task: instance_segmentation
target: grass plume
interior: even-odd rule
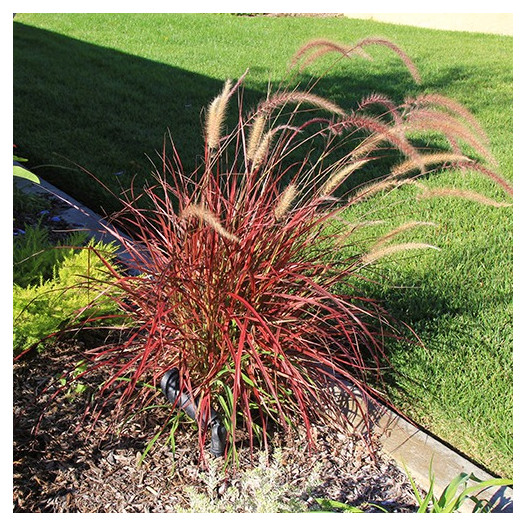
[[[291,182],[285,189],[281,195],[275,208],[274,215],[277,221],[283,219],[288,212],[298,192],[298,190],[295,184]]]
[[[185,208],[181,215],[181,219],[188,219],[193,217],[201,220],[208,225],[220,235],[230,241],[239,242],[239,238],[226,230],[222,225],[219,219],[202,205],[191,204]]]
[[[266,116],[263,114],[258,114],[255,118],[252,124],[248,140],[247,152],[246,157],[248,161],[253,161],[256,157],[256,153],[258,152],[266,122]]]
[[[389,40],[381,37],[369,37],[363,39],[351,46],[346,45],[321,39],[311,41],[306,44],[295,54],[291,63],[292,68],[301,58],[309,52],[314,52],[307,58],[306,63],[310,63],[329,52],[337,52],[345,57],[350,57],[355,54],[359,54],[366,58],[370,59],[370,55],[365,52],[364,48],[372,45],[386,47],[390,49],[397,54],[406,66],[416,83],[421,84],[421,77],[415,64],[405,52],[398,46]]]
[[[320,195],[324,196],[332,194],[342,183],[348,176],[359,169],[368,162],[368,159],[364,159],[362,160],[353,162],[349,164],[343,168],[333,173],[324,184],[320,191]]]
[[[213,149],[217,149],[219,146],[221,135],[223,130],[227,107],[232,85],[231,80],[226,80],[223,90],[209,105],[206,117],[205,136],[208,148]]]
[[[325,39],[316,39],[308,42],[297,51],[291,60],[289,67],[290,70],[299,62],[301,58],[310,53],[310,55],[305,57],[299,69],[303,69],[309,64],[313,62],[322,56],[330,52],[336,52],[346,57],[350,57],[353,55],[358,55],[368,60],[373,60],[360,46],[346,46],[342,44]]]
[[[437,107],[445,110],[461,118],[471,126],[480,139],[486,146],[489,145],[489,139],[485,131],[478,121],[468,109],[458,102],[448,97],[438,94],[424,94],[420,95],[415,98],[406,100],[407,104],[414,107],[431,107],[429,108]]]
[[[425,243],[408,242],[410,243],[405,243],[381,247],[377,249],[372,250],[363,256],[361,261],[365,265],[369,265],[380,259],[394,254],[411,250],[431,249],[440,250],[438,247]]]
[[[435,131],[440,133],[451,141],[454,145],[459,139],[467,144],[479,155],[494,165],[496,164],[496,160],[484,143],[479,137],[455,118],[444,112],[427,109],[417,109],[410,112],[406,117],[406,121],[408,130]]]
[[[308,104],[315,107],[343,117],[347,115],[345,111],[341,107],[325,98],[309,92],[297,91],[279,93],[260,104],[259,110],[268,114],[276,109],[288,104]]]
[[[369,37],[363,39],[355,45],[362,48],[366,46],[375,45],[386,47],[393,51],[397,55],[398,55],[407,68],[417,85],[421,83],[421,77],[417,67],[409,56],[398,46],[393,42],[387,39],[380,37]]]
[[[416,196],[419,199],[444,198],[459,198],[498,208],[505,207],[511,207],[512,203],[500,202],[492,199],[477,192],[470,190],[455,188],[449,188],[445,187],[432,189],[423,187],[423,185],[418,186],[424,190]]]
[[[411,184],[413,181],[405,180],[400,180],[393,177],[377,181],[377,182],[366,185],[360,188],[357,192],[352,195],[351,199],[353,204],[358,203],[370,198],[379,193],[388,190],[398,187],[405,184]]]
[[[372,248],[373,251],[378,249],[388,241],[399,234],[408,230],[421,226],[436,226],[436,224],[432,222],[416,221],[410,221],[395,228],[389,232],[378,238]]]
[[[416,159],[409,159],[394,167],[391,173],[394,177],[400,177],[406,175],[416,169],[420,170],[429,166],[445,163],[471,162],[471,160],[466,156],[448,152],[441,152],[421,155]]]

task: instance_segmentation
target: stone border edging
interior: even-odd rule
[[[108,243],[113,242],[117,247],[117,256],[124,264],[129,259],[129,255],[117,238],[110,234],[102,225],[108,225],[108,223],[99,215],[53,185],[39,177],[40,183],[38,184],[26,179],[16,177],[14,182],[20,190],[29,194],[44,195],[52,195],[62,200],[70,208],[59,214],[62,219],[73,226],[72,231],[85,231],[97,241]],[[126,238],[127,236],[119,232],[121,236]]]
[[[429,471],[431,464],[434,477],[435,495],[438,497],[451,481],[461,473],[472,474],[483,481],[495,478],[450,448],[444,443],[431,436],[387,408],[380,406],[379,414],[376,423],[376,428],[380,435],[380,441],[386,454],[393,458],[401,467],[406,466],[418,485],[427,491],[429,487]],[[487,488],[479,494],[479,498],[486,499],[494,506],[494,512],[503,513],[513,513],[513,489],[506,487]],[[474,507],[474,501],[466,500],[460,510],[462,512],[471,512]]]

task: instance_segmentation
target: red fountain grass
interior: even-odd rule
[[[133,190],[121,197],[122,213],[112,217],[111,224],[133,234],[133,242],[110,227],[131,256],[131,272],[123,273],[101,255],[110,273],[103,294],[114,301],[125,318],[122,343],[102,346],[87,353],[91,371],[99,369],[108,375],[98,397],[99,409],[114,398],[123,417],[154,403],[161,394],[156,387],[167,370],[179,369],[180,390],[188,392],[198,403],[199,444],[203,450],[212,408],[223,411],[228,434],[229,454],[234,453],[240,430],[247,433],[251,448],[258,442],[266,446],[271,425],[290,431],[302,429],[309,445],[315,445],[311,426],[318,422],[340,429],[350,425],[333,389],[335,385],[352,398],[377,396],[369,380],[388,364],[384,351],[385,338],[398,337],[397,324],[372,299],[348,293],[359,281],[363,269],[382,255],[405,249],[432,247],[425,243],[386,244],[396,233],[416,226],[416,222],[400,227],[367,254],[342,255],[341,231],[348,226],[338,220],[340,212],[375,193],[413,182],[433,164],[441,168],[470,168],[496,181],[511,195],[511,186],[490,169],[459,151],[464,143],[482,157],[487,156],[486,140],[466,110],[442,97],[424,96],[398,105],[377,93],[360,102],[357,110],[349,112],[314,94],[297,91],[269,96],[250,116],[243,117],[241,94],[238,125],[229,133],[223,134],[225,113],[232,96],[240,91],[241,80],[233,88],[229,82],[208,108],[205,133],[205,155],[202,170],[188,176],[184,171],[171,138],[167,138],[151,185],[136,195]],[[403,154],[405,161],[383,177],[338,198],[333,195],[353,173],[381,158],[386,146]],[[420,128],[442,133],[450,141],[452,152],[420,152],[407,136]],[[320,40],[302,50],[317,50],[316,56],[334,50],[346,56],[376,42],[398,52],[416,79],[416,67],[396,46],[381,39],[368,39],[349,49]],[[364,113],[379,104],[388,111],[382,114]],[[335,161],[328,160],[343,147],[346,153]],[[479,194],[465,192],[460,196],[476,199]],[[352,233],[344,241],[352,247]]]

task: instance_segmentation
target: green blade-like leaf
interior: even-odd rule
[[[144,460],[150,449],[151,449],[158,439],[162,432],[162,428],[161,430],[157,432],[155,436],[149,441],[145,449],[141,455],[136,466],[141,467],[142,463]]]
[[[13,175],[19,177],[24,178],[31,181],[36,183],[39,184],[40,182],[39,178],[31,172],[21,166],[14,165],[13,168]]]
[[[433,501],[433,506],[435,506],[435,499],[433,494],[434,484],[434,480],[433,478],[430,482],[430,487],[428,492],[425,497],[421,502],[418,511],[417,509],[417,513],[427,513],[429,505],[430,502]]]
[[[349,513],[363,513],[363,510],[357,507],[341,502],[334,500],[322,498],[315,498],[316,502],[321,506],[320,512],[330,512],[336,509],[342,510]]]
[[[404,462],[402,461],[403,466],[407,476],[409,480],[412,487],[413,492],[419,506],[419,511],[417,512],[420,512],[420,508],[421,508],[424,501],[421,496],[415,482],[408,469]],[[427,503],[426,506],[427,508]]]
[[[455,499],[455,497],[459,487],[463,484],[467,484],[470,479],[470,475],[465,473],[461,473],[450,482],[441,495],[438,501],[438,506],[446,511],[444,512],[451,512],[447,511],[460,506],[459,498]]]
[[[502,478],[494,478],[486,481],[482,481],[472,486],[467,487],[460,495],[458,499],[464,500],[474,493],[477,493],[487,488],[492,487],[511,486],[514,482],[510,479]],[[470,480],[480,480],[472,475]]]

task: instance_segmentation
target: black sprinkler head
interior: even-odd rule
[[[174,403],[190,417],[196,421],[198,400],[193,400],[189,393],[185,392],[180,393],[179,369],[174,368],[169,370],[163,375],[160,385],[162,391],[170,403]],[[210,419],[208,423],[203,422],[203,424],[208,424],[211,429],[211,442],[210,451],[216,457],[220,457],[224,455],[226,444],[226,430],[218,414],[211,408]]]

